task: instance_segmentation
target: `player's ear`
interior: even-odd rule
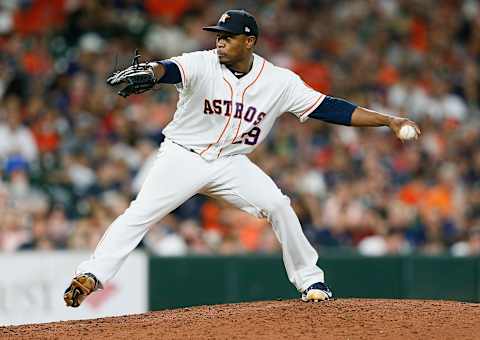
[[[257,38],[254,36],[247,36],[246,42],[247,46],[248,49],[252,49],[255,46]]]

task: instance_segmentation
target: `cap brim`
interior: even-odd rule
[[[224,27],[220,26],[216,25],[218,26],[209,26],[203,27],[203,30],[213,32],[225,32],[237,35],[242,33],[235,32]]]

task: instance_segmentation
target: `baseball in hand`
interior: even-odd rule
[[[400,128],[399,133],[399,138],[403,140],[408,140],[416,137],[417,135],[415,128],[409,125],[404,125]]]

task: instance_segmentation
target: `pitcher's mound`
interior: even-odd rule
[[[272,301],[195,307],[146,313],[145,314],[80,321],[72,321],[20,326],[0,327],[0,338],[31,339],[149,339],[332,339],[478,339],[480,335],[480,304],[446,301],[400,300],[341,299],[319,303],[305,303],[298,300]]]

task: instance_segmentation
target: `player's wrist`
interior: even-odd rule
[[[395,122],[396,118],[396,117],[388,115],[384,115],[386,116],[385,119],[385,126],[391,127],[394,122]]]
[[[165,72],[164,68],[158,66],[161,66],[161,63],[153,61],[154,62],[149,62],[147,65],[152,68],[155,79],[155,83],[159,83],[158,82],[163,76]]]

